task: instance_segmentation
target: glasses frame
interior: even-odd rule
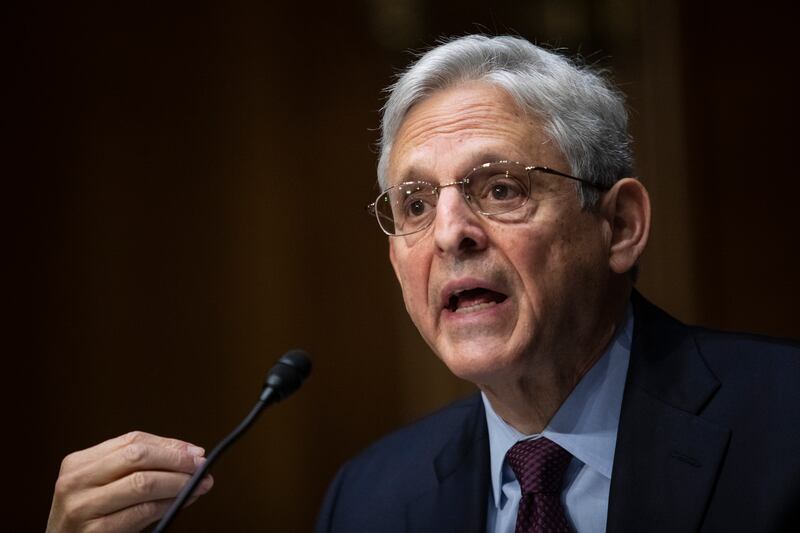
[[[422,180],[416,180],[404,182],[391,186],[380,192],[375,201],[366,206],[366,211],[377,220],[379,228],[389,237],[397,237],[409,235],[420,232],[430,227],[435,219],[435,214],[427,224],[411,232],[398,234],[388,232],[381,223],[379,213],[376,208],[379,199],[389,191],[398,187],[416,184],[424,184],[431,187],[438,203],[439,194],[442,189],[454,186],[462,186],[462,194],[470,207],[474,211],[484,216],[490,216],[502,214],[519,209],[525,205],[530,198],[531,184],[530,172],[535,171],[562,177],[588,185],[606,192],[610,186],[593,182],[589,180],[571,175],[546,166],[526,165],[516,161],[508,160],[500,160],[482,164],[469,171],[464,179],[438,185]],[[470,183],[469,176],[480,169],[499,164],[512,164],[520,166],[525,170],[527,179],[526,189],[527,195],[522,204],[510,210],[497,213],[488,213],[477,209],[471,201],[465,187]]]

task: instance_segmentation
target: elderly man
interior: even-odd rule
[[[752,336],[730,335],[684,326],[644,300],[633,288],[637,262],[646,247],[650,223],[648,191],[631,175],[633,166],[623,98],[601,76],[519,38],[468,36],[435,47],[407,70],[393,87],[383,118],[379,176],[383,191],[370,207],[389,239],[390,255],[409,314],[429,345],[455,375],[475,383],[480,392],[376,443],[341,469],[328,491],[317,525],[318,533],[411,532],[779,531],[796,523],[800,501],[800,353],[796,345]],[[155,520],[202,458],[203,451],[186,443],[138,433],[117,438],[66,458],[56,489],[49,526],[52,531],[80,529],[87,522],[100,529],[134,531]]]
[[[650,221],[649,194],[633,177],[626,113],[621,96],[598,75],[518,38],[470,36],[450,41],[428,52],[399,78],[384,109],[379,176],[383,191],[372,206],[382,230],[389,235],[390,255],[410,316],[429,345],[455,375],[474,383],[482,391],[380,441],[342,468],[328,492],[317,526],[317,532],[358,532],[723,531],[778,531],[795,522],[800,504],[800,350],[786,343],[745,336],[733,336],[683,326],[644,300],[633,288],[637,262],[647,243]]]

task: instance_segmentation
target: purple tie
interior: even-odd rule
[[[521,498],[517,515],[515,533],[566,533],[571,532],[560,498],[564,472],[571,459],[571,454],[555,443],[545,438],[517,442],[506,454],[506,460],[515,474],[521,489]]]

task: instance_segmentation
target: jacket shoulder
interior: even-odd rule
[[[762,362],[793,367],[800,366],[800,342],[794,340],[747,333],[725,332],[699,327],[692,327],[693,334],[698,344],[707,356],[717,358],[734,357],[748,359],[754,358]]]
[[[361,470],[370,475],[381,473],[385,475],[401,477],[407,474],[418,475],[420,468],[431,467],[434,457],[453,439],[466,431],[471,434],[470,427],[481,424],[484,411],[480,394],[475,394],[451,404],[411,424],[393,432],[375,442],[347,463],[350,470]]]
[[[328,489],[316,527],[315,532],[379,531],[384,532],[403,531],[408,504],[436,490],[441,472],[454,466],[447,460],[460,457],[468,450],[486,440],[485,419],[482,400],[478,393],[452,404],[382,438],[343,465]]]
[[[693,336],[700,352],[708,367],[721,384],[719,395],[731,403],[744,404],[739,408],[746,412],[751,412],[761,420],[773,418],[784,419],[792,413],[800,414],[800,343],[787,339],[773,338],[755,334],[722,332],[703,328],[693,328]]]

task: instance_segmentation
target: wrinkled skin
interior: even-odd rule
[[[163,516],[179,492],[199,466],[205,461],[203,449],[184,442],[135,431],[69,455],[63,460],[56,485],[47,527],[47,533],[88,532],[97,531],[130,532],[140,531]],[[209,475],[201,483],[189,503],[210,490],[214,482]]]
[[[477,384],[489,397],[498,413],[529,431],[542,428],[581,377],[602,354],[624,312],[630,288],[626,273],[643,249],[643,242],[630,245],[630,221],[619,219],[631,213],[646,219],[637,222],[646,236],[649,206],[633,209],[618,204],[632,198],[646,204],[646,193],[638,182],[626,179],[605,194],[597,210],[582,210],[573,181],[550,175],[536,183],[547,190],[546,201],[530,203],[505,217],[488,217],[474,213],[456,186],[441,189],[433,225],[420,233],[390,239],[390,257],[402,290],[407,311],[426,341],[454,374]],[[472,82],[436,92],[412,108],[400,128],[389,158],[389,185],[410,180],[423,180],[443,184],[462,179],[471,169],[483,163],[501,159],[571,171],[556,145],[544,134],[538,120],[523,113],[503,90],[481,82]],[[443,305],[454,290],[481,286],[505,297],[501,303],[478,300],[454,313]]]

